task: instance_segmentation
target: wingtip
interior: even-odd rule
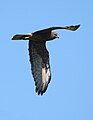
[[[37,94],[42,96],[46,91],[47,90],[47,86],[42,92],[42,90],[38,90],[37,86],[35,90]]]
[[[82,25],[79,24],[74,27],[76,27],[75,31],[76,30]]]
[[[75,31],[80,27],[80,24],[77,25],[73,26],[70,26],[69,28],[70,30]]]
[[[72,31],[76,31],[80,26],[80,24],[77,25],[67,26],[63,29],[71,30]]]

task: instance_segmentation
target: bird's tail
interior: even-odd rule
[[[80,26],[81,25],[76,25],[74,26],[66,26],[61,28],[63,29],[72,30],[73,31],[77,30]]]
[[[13,36],[12,39],[13,40],[29,40],[29,39],[31,36],[31,34],[17,34]]]

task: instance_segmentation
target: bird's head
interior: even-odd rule
[[[52,32],[51,35],[51,39],[59,38],[58,34],[56,32]]]

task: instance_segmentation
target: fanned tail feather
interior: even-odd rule
[[[31,35],[27,34],[23,35],[25,34],[17,34],[13,36],[12,39],[13,40],[28,40]]]

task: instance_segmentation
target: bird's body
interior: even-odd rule
[[[42,95],[47,89],[49,83],[51,79],[51,73],[49,61],[49,53],[46,47],[46,41],[49,41],[60,37],[56,34],[58,33],[52,32],[52,30],[61,29],[71,30],[74,31],[78,29],[80,25],[75,25],[77,26],[73,26],[59,27],[52,27],[41,30],[28,34],[17,34],[13,36],[12,40],[29,40],[29,53],[31,65],[32,72],[34,79],[36,87],[36,92],[38,92],[38,96],[40,94]]]

